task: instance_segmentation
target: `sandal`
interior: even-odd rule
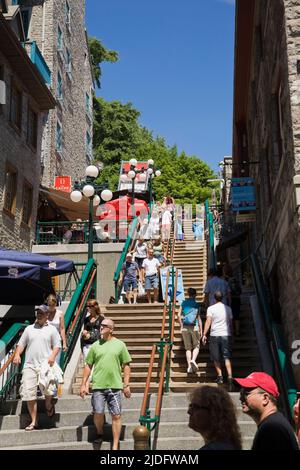
[[[26,431],[32,431],[37,429],[38,428],[37,425],[35,425],[32,423],[26,427],[25,430]]]

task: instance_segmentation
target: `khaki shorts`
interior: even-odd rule
[[[185,350],[192,350],[196,348],[196,347],[200,347],[200,337],[198,329],[196,330],[195,330],[193,325],[189,326],[184,326],[182,332],[182,336],[184,344]]]
[[[20,389],[20,396],[23,401],[32,401],[37,399],[37,392],[39,376],[39,369],[25,368],[22,373],[22,377]],[[45,396],[53,396],[53,385],[51,384],[48,389],[44,389],[43,392]]]

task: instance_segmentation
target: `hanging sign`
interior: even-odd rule
[[[255,211],[256,207],[255,188],[254,179],[249,177],[245,177],[241,178],[231,178],[231,207],[233,212],[250,211]]]

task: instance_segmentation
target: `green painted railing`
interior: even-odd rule
[[[255,288],[261,309],[271,356],[273,360],[274,369],[279,383],[281,395],[283,399],[283,404],[286,416],[290,419],[291,423],[293,423],[293,408],[296,402],[297,392],[290,362],[287,353],[287,348],[284,340],[284,336],[282,326],[274,321],[272,318],[270,306],[267,297],[267,291],[264,280],[262,271],[256,254],[252,254],[250,257]]]
[[[0,400],[5,401],[9,397],[17,397],[17,389],[19,384],[20,374],[22,370],[24,358],[19,366],[12,363],[16,348],[22,332],[29,325],[28,321],[23,323],[17,323],[11,326],[8,331],[4,334],[0,340]]]
[[[96,277],[97,267],[93,259],[90,259],[87,264],[78,283],[64,317],[68,348],[66,353],[62,352],[60,362],[60,366],[64,372],[71,357],[78,339],[84,319],[86,311],[86,304],[90,296],[96,297]],[[22,361],[21,365],[14,365],[12,361],[16,347],[22,331],[28,326],[29,322],[23,324],[19,323],[14,324],[3,336],[0,341],[0,400],[4,401],[8,398],[16,398],[19,384],[19,378],[23,367],[24,353],[22,357]]]
[[[62,352],[60,362],[60,366],[64,371],[71,357],[80,333],[86,310],[86,305],[90,296],[95,297],[96,295],[96,279],[97,267],[94,260],[90,258],[83,272],[82,276],[74,293],[64,316],[67,342],[68,348],[66,353]]]
[[[130,226],[129,232],[119,261],[115,272],[113,280],[115,285],[115,303],[119,303],[118,302],[120,296],[121,288],[118,284],[122,267],[123,263],[125,262],[126,256],[131,246],[133,241],[137,239],[136,234],[137,236],[137,230],[139,226],[139,221],[137,217],[132,221],[132,222]]]
[[[206,228],[208,232],[208,257],[209,269],[211,269],[216,270],[217,264],[217,260],[215,246],[215,231],[213,219],[213,215],[210,209],[208,200],[206,200],[205,203],[206,224]]]

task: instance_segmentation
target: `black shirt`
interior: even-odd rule
[[[217,441],[213,441],[205,445],[198,450],[207,450],[211,451],[216,450],[236,450],[232,444],[228,442]]]
[[[252,450],[273,450],[277,451],[290,450],[299,450],[297,439],[293,428],[281,412],[275,412],[263,420],[259,425],[252,446]]]
[[[86,317],[84,320],[84,330],[88,331],[90,334],[90,338],[86,339],[82,337],[81,338],[81,348],[86,345],[92,344],[99,339],[100,335],[100,326],[105,316],[99,315],[97,319],[93,322],[90,321],[90,316]]]

